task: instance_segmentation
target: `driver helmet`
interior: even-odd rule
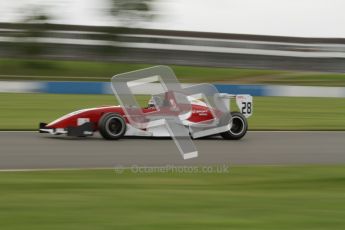
[[[156,96],[152,96],[149,101],[148,103],[148,107],[156,107],[160,106],[162,99],[160,97]]]

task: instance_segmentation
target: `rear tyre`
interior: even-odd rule
[[[248,125],[247,120],[243,114],[239,112],[232,112],[231,115],[232,122],[231,129],[228,131],[219,134],[225,139],[230,140],[238,140],[242,138],[246,133],[248,128]]]
[[[119,139],[125,135],[126,129],[126,124],[125,120],[120,114],[114,113],[106,113],[101,117],[99,122],[98,125],[99,131],[102,137],[108,140],[115,140]]]

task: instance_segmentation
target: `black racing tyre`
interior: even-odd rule
[[[108,140],[115,140],[119,139],[125,135],[126,129],[126,122],[124,118],[119,114],[115,113],[106,113],[101,117],[99,122],[98,125],[99,131],[102,137]]]
[[[247,119],[246,118],[242,113],[238,112],[231,112],[232,125],[230,130],[219,134],[225,139],[232,140],[238,140],[240,139],[246,134],[248,127]]]

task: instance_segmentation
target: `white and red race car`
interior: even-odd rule
[[[149,125],[142,129],[134,127],[130,122],[124,110],[121,106],[102,106],[100,107],[84,109],[67,114],[48,124],[44,123],[39,123],[39,133],[48,133],[56,135],[65,134],[69,136],[85,137],[93,135],[98,130],[102,137],[109,140],[117,140],[124,136],[162,137],[169,137],[171,133],[163,126]],[[231,119],[228,125],[228,130],[216,134],[220,135],[225,139],[240,139],[246,134],[248,127],[247,118],[251,116],[253,112],[253,101],[251,96],[246,94],[238,95],[233,95],[221,93],[217,95],[223,99],[231,115]],[[192,126],[213,119],[213,115],[216,109],[209,106],[203,100],[188,96],[187,98],[191,105],[191,111],[188,116],[184,116],[181,120],[182,124],[188,129]],[[151,99],[146,107],[142,109],[143,114],[155,111],[157,107],[153,102],[160,101]],[[240,112],[230,112],[230,99],[235,99]]]

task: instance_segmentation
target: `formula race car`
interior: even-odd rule
[[[128,114],[126,114],[124,109],[120,106],[102,106],[100,107],[84,109],[67,114],[48,124],[44,123],[39,123],[39,133],[48,133],[56,135],[64,134],[70,136],[84,137],[93,135],[94,132],[99,131],[102,137],[109,140],[117,140],[124,136],[166,137],[170,136],[169,131],[165,126],[148,125],[146,128],[139,128],[132,125],[128,118]],[[220,135],[225,139],[240,139],[246,134],[248,126],[247,122],[247,118],[253,114],[253,103],[251,95],[234,95],[219,93],[217,96],[224,100],[231,116],[227,129],[213,135]],[[180,119],[182,123],[189,131],[191,126],[197,125],[200,123],[214,119],[213,115],[216,109],[211,107],[204,100],[189,96],[187,98],[190,103],[191,109],[189,114]],[[149,113],[154,111],[161,106],[156,103],[163,103],[170,98],[151,98],[148,104],[145,108],[140,108],[143,114]],[[230,112],[230,99],[235,99],[240,112]],[[196,138],[202,137],[204,135],[194,136],[191,133],[191,137]],[[165,97],[169,97],[167,92]],[[208,136],[206,133],[204,136]]]

